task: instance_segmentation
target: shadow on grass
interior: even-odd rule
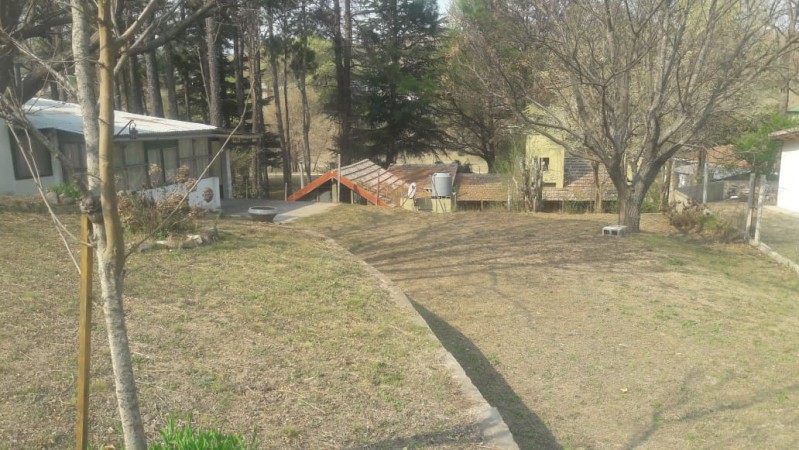
[[[449,444],[464,446],[471,444],[478,446],[482,445],[482,440],[476,436],[472,427],[460,427],[452,429],[430,433],[416,435],[404,438],[397,438],[357,447],[352,447],[351,450],[384,449],[402,449],[423,448],[430,446]]]
[[[540,449],[551,450],[563,448],[538,416],[527,407],[502,376],[494,368],[482,352],[465,336],[445,321],[409,297],[416,310],[424,319],[444,346],[458,361],[474,384],[489,404],[498,409],[521,449]]]

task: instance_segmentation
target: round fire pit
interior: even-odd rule
[[[278,213],[276,207],[264,206],[257,206],[248,208],[248,213],[251,219],[255,221],[266,222],[273,222],[275,217]]]

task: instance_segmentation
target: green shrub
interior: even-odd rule
[[[60,196],[65,196],[76,200],[81,197],[81,193],[78,189],[74,183],[72,184],[59,184],[49,187],[48,190]]]
[[[191,416],[183,427],[177,427],[174,418],[169,418],[166,427],[161,430],[162,442],[150,445],[150,450],[226,450],[257,449],[257,442],[254,435],[250,443],[241,434],[224,434],[214,429],[207,430],[200,428],[193,428]]]

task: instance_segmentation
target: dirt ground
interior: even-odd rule
[[[299,223],[327,234],[387,275],[406,292],[446,347],[453,353],[488,401],[499,409],[522,449],[716,448],[799,448],[799,365],[799,278],[742,244],[710,244],[671,235],[662,215],[645,215],[640,234],[620,239],[600,236],[601,226],[615,222],[615,217],[514,214],[498,212],[437,215],[347,206]]]

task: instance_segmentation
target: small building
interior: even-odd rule
[[[781,156],[777,194],[777,206],[784,209],[795,212],[799,212],[799,127],[771,133],[771,137],[782,142]]]
[[[541,158],[544,169],[543,178],[543,190],[544,210],[557,210],[564,209],[567,204],[586,208],[595,201],[598,189],[601,189],[603,202],[617,200],[618,194],[605,168],[600,164],[595,178],[593,167],[589,161],[569,153],[561,146],[541,135],[536,134],[528,136],[526,147],[527,155]]]
[[[213,194],[212,206],[218,208],[220,199],[232,197],[232,186],[229,150],[219,153],[228,134],[219,128],[207,125],[115,111],[115,133],[117,184],[119,190],[139,191],[148,190],[168,191],[174,183],[179,167],[187,166],[190,178],[202,178],[197,194],[189,202],[198,203],[203,191],[210,189]],[[25,104],[26,115],[32,125],[48,137],[69,160],[74,170],[73,174],[66,173],[66,168],[42,145],[35,141],[28,143],[23,131],[16,133],[25,147],[31,146],[34,163],[44,188],[69,183],[72,177],[86,178],[86,159],[82,117],[79,104],[35,98]],[[20,146],[6,123],[0,120],[0,195],[33,195],[37,193],[32,173],[21,153]],[[210,168],[207,173],[203,173],[210,161]],[[251,138],[242,134],[240,138]]]

